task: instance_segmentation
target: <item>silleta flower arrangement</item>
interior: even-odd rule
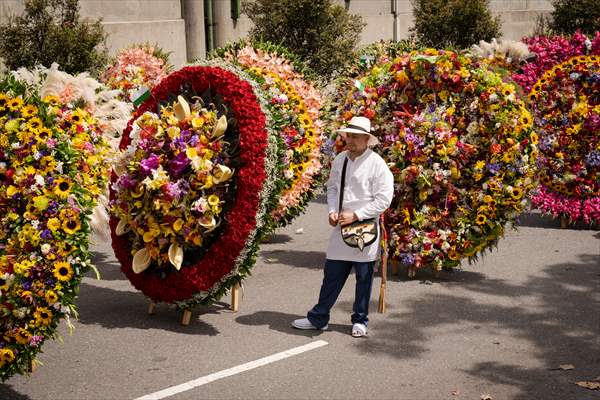
[[[320,93],[315,87],[299,70],[291,55],[279,47],[270,44],[241,42],[219,50],[218,54],[225,60],[237,64],[251,75],[268,95],[270,99],[269,107],[276,125],[274,129],[278,132],[283,151],[279,159],[280,178],[276,185],[280,194],[270,213],[272,229],[285,225],[305,210],[308,201],[312,198],[319,183],[321,138],[323,126],[320,116],[322,101]]]
[[[587,223],[600,221],[600,56],[577,56],[557,65],[545,73],[533,87],[529,95],[536,125],[540,136],[540,154],[539,163],[541,174],[541,186],[539,192],[532,197],[533,204],[541,210],[556,217],[565,216],[572,220],[582,219]]]
[[[168,73],[171,67],[168,62],[168,54],[163,52],[159,47],[147,44],[135,46],[121,50],[115,59],[113,64],[101,75],[100,80],[112,89],[117,89],[123,92],[123,99],[131,100],[138,90],[144,87],[151,89],[159,83]]]
[[[92,267],[88,249],[89,219],[98,197],[107,181],[107,165],[105,155],[109,148],[95,119],[85,110],[66,106],[53,96],[40,97],[36,89],[11,77],[5,77],[0,82],[0,333],[0,379],[4,380],[17,373],[26,373],[45,340],[57,337],[56,327],[61,319],[77,315],[75,303],[82,275]]]
[[[532,193],[532,205],[555,217],[573,221],[582,220],[588,223],[600,221],[600,194],[597,189],[598,169],[596,161],[598,141],[600,129],[595,122],[600,114],[598,108],[597,62],[595,57],[600,56],[600,32],[591,37],[578,33],[570,37],[553,36],[528,38],[524,40],[536,57],[523,66],[522,70],[513,74],[513,79],[527,91],[535,119],[536,128],[539,132],[541,157],[539,163],[543,179],[538,189]]]
[[[501,77],[466,57],[452,52],[429,49],[403,55],[392,62],[374,66],[350,91],[340,112],[338,124],[343,124],[353,116],[360,115],[370,118],[382,143],[380,151],[396,178],[394,199],[389,212],[390,248],[393,255],[409,267],[411,272],[420,267],[431,266],[437,269],[456,267],[462,258],[471,258],[497,242],[504,232],[506,224],[515,220],[525,205],[527,192],[534,186],[534,162],[537,152],[536,146],[538,139],[532,128],[532,118],[522,101],[517,98],[514,85],[503,82]]]
[[[253,264],[272,188],[270,181],[275,174],[276,142],[269,140],[265,116],[253,85],[239,74],[219,67],[189,66],[170,74],[152,92],[152,97],[140,106],[123,135],[121,147],[124,151],[122,163],[116,166],[111,191],[113,248],[124,272],[133,284],[153,301],[174,303],[184,309],[200,303],[207,304],[221,297],[227,289],[247,275]]]

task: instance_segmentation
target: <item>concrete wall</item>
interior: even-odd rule
[[[96,19],[101,17],[106,31],[109,35],[107,44],[112,54],[123,48],[135,43],[147,42],[156,43],[167,51],[172,52],[170,59],[175,66],[179,66],[185,63],[187,59],[186,40],[186,28],[182,13],[180,0],[80,0],[80,10],[81,16]],[[23,9],[23,0],[0,0],[0,21],[5,21],[9,13],[21,13]]]
[[[95,18],[102,17],[106,30],[109,34],[108,45],[113,55],[118,49],[140,42],[156,42],[166,50],[172,52],[171,61],[177,67],[189,60],[201,57],[205,54],[205,27],[204,0],[80,0],[81,16]],[[395,23],[391,10],[392,0],[349,0],[349,12],[362,15],[367,25],[364,29],[361,38],[361,44],[366,44],[382,39],[393,39],[395,29],[397,39],[407,38],[412,24],[412,8],[410,0],[397,0],[397,17]],[[532,32],[538,15],[552,10],[551,0],[491,0],[490,4],[493,14],[501,16],[503,24],[503,38],[517,40]],[[237,20],[231,19],[231,0],[213,0],[214,43],[217,47],[245,36],[253,25],[248,17],[242,14]],[[0,0],[0,22],[5,21],[9,11],[19,13],[23,10],[22,0]],[[345,6],[345,0],[334,0],[339,4]]]

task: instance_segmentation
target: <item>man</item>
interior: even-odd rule
[[[368,311],[372,285],[374,263],[378,256],[379,244],[378,238],[370,245],[361,250],[346,244],[342,239],[341,226],[354,222],[373,218],[377,219],[390,205],[393,195],[393,176],[383,159],[368,147],[379,143],[378,139],[370,133],[370,120],[364,117],[353,117],[347,127],[338,130],[347,143],[346,150],[342,152],[334,159],[327,185],[327,200],[329,212],[329,224],[335,228],[330,238],[324,269],[324,277],[318,302],[308,313],[306,318],[294,320],[292,326],[298,329],[308,329],[327,330],[331,311],[353,267],[356,275],[356,290],[352,317],[352,336],[361,337],[367,335]],[[342,171],[347,158],[342,208],[338,211]]]

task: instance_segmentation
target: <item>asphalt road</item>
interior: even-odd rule
[[[0,399],[132,399],[319,340],[327,341],[328,345],[176,394],[169,399],[343,399],[350,398],[397,399],[480,399],[488,394],[493,399],[600,399],[600,392],[578,387],[575,382],[600,377],[600,231],[578,227],[559,229],[558,223],[533,214],[523,216],[520,230],[507,233],[498,248],[478,262],[435,279],[428,271],[420,271],[415,279],[407,280],[405,270],[388,282],[386,314],[377,314],[378,277],[373,290],[369,338],[354,339],[350,335],[350,316],[354,290],[351,276],[333,312],[329,332],[294,331],[289,324],[293,319],[303,316],[316,300],[322,276],[322,267],[329,229],[326,225],[326,209],[322,195],[293,225],[280,231],[270,243],[264,244],[253,275],[246,280],[239,313],[230,312],[227,297],[220,304],[195,310],[190,327],[180,326],[180,314],[165,304],[158,305],[156,316],[146,315],[147,301],[121,274],[108,243],[96,240],[95,261],[104,279],[84,278],[79,301],[80,318],[71,337],[62,329],[64,343],[47,342],[40,359],[44,364],[29,378],[17,376],[0,387]],[[570,363],[574,369],[556,369]]]

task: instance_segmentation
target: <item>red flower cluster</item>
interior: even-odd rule
[[[121,149],[126,148],[131,141],[130,134],[133,122],[145,112],[155,110],[158,103],[178,94],[183,82],[190,84],[196,93],[202,93],[209,87],[222,96],[224,101],[233,112],[239,128],[240,142],[240,158],[242,165],[236,172],[237,188],[235,203],[226,218],[229,222],[217,242],[210,247],[202,259],[194,265],[171,271],[164,278],[155,274],[133,273],[132,265],[131,245],[126,235],[117,236],[115,232],[118,221],[113,216],[110,222],[113,248],[125,274],[134,286],[155,302],[166,302],[173,303],[191,299],[194,294],[211,289],[233,270],[237,258],[246,245],[249,236],[256,228],[256,217],[260,201],[260,193],[266,180],[265,161],[268,139],[266,127],[266,119],[251,85],[233,73],[217,67],[191,66],[172,73],[153,89],[152,95],[137,111],[124,132],[120,145]],[[111,191],[111,199],[115,197],[115,193]],[[116,181],[116,174],[111,179]]]

